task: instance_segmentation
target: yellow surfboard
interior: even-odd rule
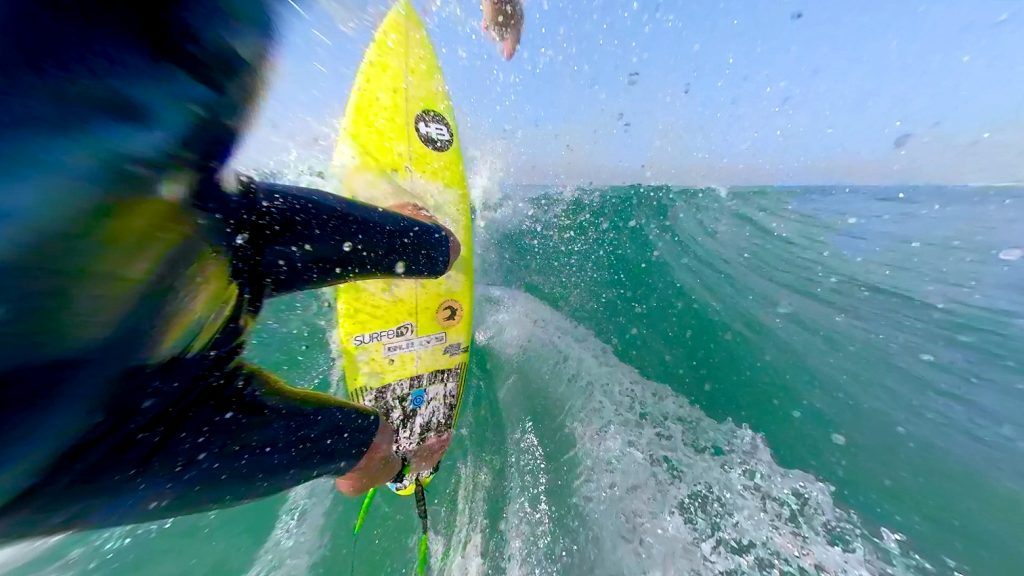
[[[338,339],[349,398],[376,408],[397,430],[397,449],[407,451],[431,436],[449,432],[455,425],[462,398],[472,337],[472,231],[469,198],[454,111],[436,55],[423,24],[408,0],[399,0],[386,17],[367,50],[355,80],[342,124],[333,162],[343,195],[383,207],[411,201],[423,206],[459,237],[463,254],[449,273],[437,280],[373,280],[342,285],[337,289]],[[415,477],[399,485],[390,488],[401,495],[413,494]],[[424,486],[433,474],[433,470],[418,476]],[[402,262],[396,264],[396,274],[402,271]]]

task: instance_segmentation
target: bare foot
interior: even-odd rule
[[[510,60],[514,55],[521,40],[523,26],[525,17],[522,0],[482,0],[481,4],[483,15],[482,28],[501,44],[501,50],[505,60]]]
[[[352,470],[335,480],[336,487],[339,491],[348,496],[357,496],[366,492],[371,488],[385,483],[397,474],[401,466],[401,460],[393,453],[393,447],[395,435],[394,430],[381,416],[377,433],[369,448],[363,457]]]
[[[442,436],[434,437],[429,439],[410,453],[410,465],[412,472],[425,472],[433,469],[443,456],[450,444],[451,438],[451,432]]]
[[[335,480],[336,488],[345,495],[351,497],[360,495],[372,488],[388,482],[400,471],[401,461],[393,451],[394,429],[382,418],[377,434],[370,448],[353,470]],[[408,455],[411,472],[416,473],[432,470],[442,458],[450,443],[451,434],[430,438]]]

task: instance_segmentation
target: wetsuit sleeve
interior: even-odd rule
[[[125,393],[109,406],[100,424],[62,455],[52,470],[15,499],[0,507],[0,540],[144,522],[233,506],[276,493],[321,476],[340,476],[351,470],[367,451],[377,431],[380,417],[366,408],[322,394],[290,388],[269,373],[238,361],[204,386],[178,387],[178,376],[190,373],[189,360],[180,360],[152,369],[160,372],[132,375],[152,384],[125,389]]]
[[[385,209],[317,190],[278,184],[255,183],[255,194],[258,210],[252,234],[258,235],[262,256],[259,265],[270,296],[332,285],[348,281],[390,277],[419,278],[435,278],[444,274],[449,266],[450,250],[448,236],[440,225],[425,222]]]
[[[443,226],[422,221],[396,212],[315,189],[256,181],[241,175],[230,193],[216,183],[208,180],[193,193],[193,204],[205,217],[209,238],[229,251],[233,267],[232,276],[248,291],[259,296],[257,300],[298,291],[325,287],[349,281],[383,278],[438,278],[446,272],[450,263],[450,240]]]

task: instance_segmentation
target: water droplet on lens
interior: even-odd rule
[[[1009,248],[1004,250],[1000,251],[998,255],[999,259],[1007,261],[1016,261],[1024,257],[1024,249],[1018,248]]]

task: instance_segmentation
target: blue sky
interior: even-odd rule
[[[479,36],[479,4],[474,0],[421,0],[416,3],[426,20],[446,73],[471,170],[485,165],[507,183],[548,184],[655,182],[688,185],[855,183],[867,184],[1024,182],[1024,3],[1006,0],[773,1],[631,0],[526,0],[527,22],[521,51],[512,62],[503,62],[494,45]],[[290,154],[301,163],[327,155],[362,53],[389,3],[381,0],[296,1],[301,10],[284,2],[280,40],[266,100],[240,153],[240,165],[281,164]]]

